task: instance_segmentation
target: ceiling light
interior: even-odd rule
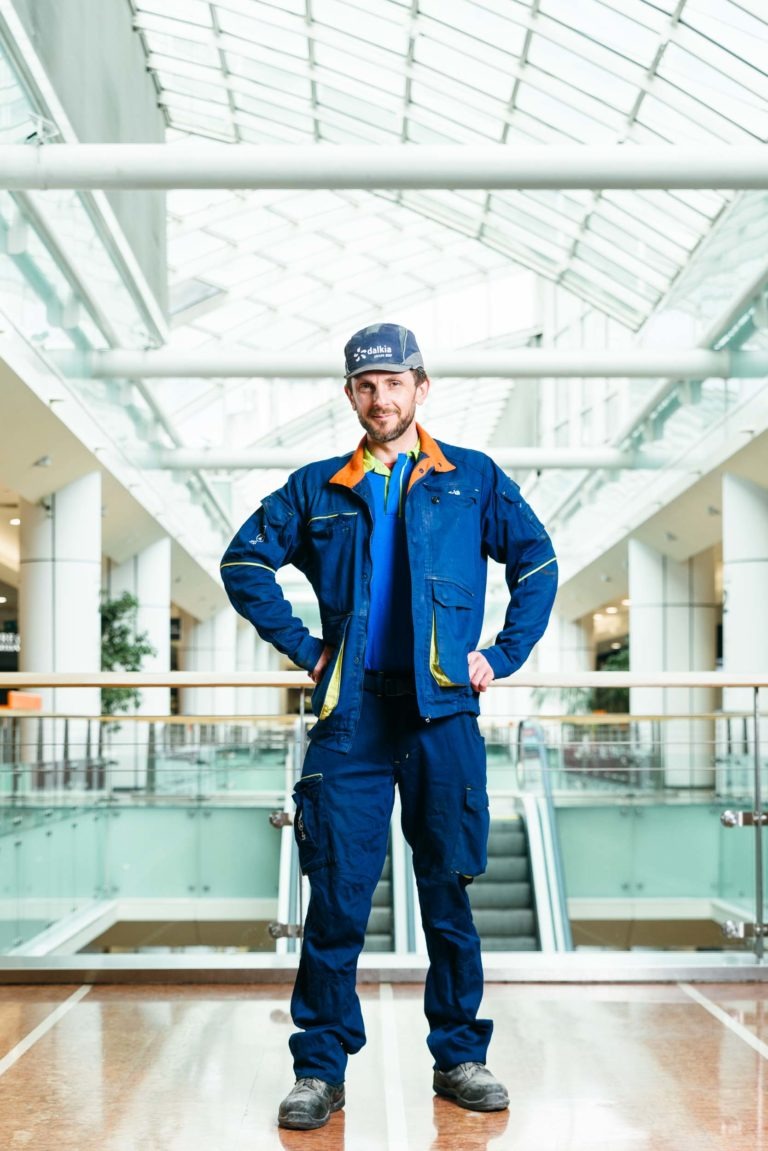
[[[16,517],[15,517],[9,520],[9,522],[11,526],[20,526],[21,522],[20,518]]]
[[[614,650],[620,650],[622,646],[620,642],[613,642],[611,645],[611,649]]]
[[[7,597],[3,596],[0,596],[0,604],[4,604],[8,602]]]
[[[631,605],[631,599],[627,598],[621,600],[622,607],[623,606],[627,607]]]
[[[593,614],[593,620],[598,621],[596,620],[601,620],[603,617],[602,613],[598,612],[598,613]]]
[[[607,614],[613,615],[618,613],[618,607],[611,605],[613,606],[609,606],[605,609]]]

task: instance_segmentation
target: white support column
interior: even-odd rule
[[[259,714],[273,716],[279,716],[285,713],[287,705],[287,693],[285,689],[277,688],[256,688],[255,711]],[[254,631],[255,639],[255,657],[254,668],[259,671],[270,672],[280,671],[281,665],[281,655],[272,645],[265,642]]]
[[[187,652],[188,670],[224,673],[230,672],[237,667],[237,614],[228,606],[206,620],[197,623],[192,627]],[[218,715],[235,715],[235,688],[196,688],[194,696],[194,707],[197,714]]]
[[[20,670],[30,672],[97,672],[101,670],[100,593],[101,563],[101,473],[93,472],[79,478],[35,505],[21,500],[19,616],[21,641]],[[64,761],[64,723],[45,725],[41,757],[49,771],[45,779],[38,777],[39,786],[86,782],[83,768],[90,733],[91,753],[95,756],[98,739],[96,725],[81,721],[68,724],[67,734],[69,767]],[[44,709],[68,715],[99,715],[101,694],[97,688],[48,689],[42,692]],[[24,762],[38,761],[36,722],[25,724]]]
[[[733,474],[725,474],[723,481],[723,671],[752,673],[764,669],[768,640],[768,489]],[[739,745],[745,754],[744,781],[748,791],[752,791],[752,739],[739,739],[744,731],[751,734],[752,724],[748,720],[746,727],[739,722],[732,724],[732,751],[737,754]],[[753,694],[751,689],[730,689],[724,691],[723,710],[753,712]],[[768,755],[768,721],[762,721],[760,733],[763,756]],[[766,709],[765,690],[761,694],[761,709]]]
[[[534,656],[537,672],[561,674],[594,670],[594,652],[590,632],[581,619],[571,620],[555,611],[550,618],[546,631],[536,646]],[[537,713],[546,725],[546,716],[569,714],[579,709],[579,700],[587,693],[582,689],[566,689],[560,688],[546,692],[540,706],[533,708],[533,715]],[[564,764],[565,746],[565,725],[550,723],[546,729],[548,742],[560,749],[560,767]]]
[[[714,588],[714,560],[711,549],[680,564],[638,540],[630,539],[629,545],[630,637],[630,663],[632,672],[714,670],[717,609]],[[671,720],[660,720],[657,730],[665,785],[671,787],[711,787],[714,783],[714,724],[712,720]],[[630,711],[635,714],[669,715],[713,712],[714,689],[694,689],[632,688],[630,694]],[[650,749],[652,724],[644,724],[638,733],[639,745]]]
[[[170,623],[171,545],[168,537],[157,541],[110,571],[108,591],[111,598],[116,598],[127,591],[139,602],[132,622],[135,634],[145,634],[154,649],[154,655],[144,656],[141,670],[149,672],[170,672]],[[122,734],[122,741],[129,753],[123,763],[130,768],[134,786],[144,787],[147,778],[149,726],[131,723]],[[170,710],[170,690],[166,688],[142,688],[140,694],[140,700],[135,715],[168,715]],[[162,727],[155,725],[156,754],[159,754],[163,733]]]
[[[549,621],[546,631],[536,646],[537,671],[544,673],[567,673],[593,670],[594,656],[590,635],[581,620],[570,620],[554,611]],[[567,689],[557,689],[544,700],[539,714],[562,714],[572,708],[571,692]]]
[[[258,637],[254,628],[247,620],[236,616],[236,662],[235,667],[238,672],[248,673],[254,671],[256,667],[256,657],[255,650]],[[253,688],[237,688],[235,692],[235,707],[237,715],[250,716],[257,712],[257,690]]]

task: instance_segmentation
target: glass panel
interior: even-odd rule
[[[760,8],[761,18],[750,13],[748,4],[727,2],[729,0],[689,0],[684,13],[685,23],[701,32],[712,41],[737,57],[752,64],[763,72],[765,68],[765,54],[768,44],[764,9]]]
[[[575,107],[575,101],[566,105],[560,99],[530,85],[522,85],[518,93],[517,105],[520,109],[545,122],[554,125],[578,142],[614,142],[620,121],[617,113],[611,119],[609,108],[597,119],[597,107],[594,115]]]
[[[636,85],[625,79],[566,48],[560,46],[542,36],[533,36],[527,59],[532,65],[553,77],[561,78],[583,92],[587,92],[627,114],[632,107],[637,95]]]
[[[514,80],[502,66],[494,66],[465,55],[460,49],[452,47],[427,37],[420,37],[414,44],[414,59],[415,63],[442,74],[447,77],[460,75],[463,83],[471,85],[501,100],[508,100],[511,95]]]
[[[695,143],[715,139],[734,144],[745,144],[750,142],[750,136],[741,127],[724,116],[712,113],[708,108],[692,100],[675,88],[662,81],[655,88],[656,95],[646,97],[638,113],[638,122],[647,126],[668,140]]]
[[[208,104],[227,106],[229,102],[229,94],[223,86],[205,82],[198,78],[193,79],[158,68],[156,72],[157,79],[162,92],[161,98],[163,102],[173,106],[177,104],[175,97],[178,96],[194,98],[196,107],[205,108]]]
[[[196,46],[201,49],[206,47],[215,51],[215,35],[210,25],[203,26],[167,18],[149,13],[137,12],[134,23],[137,29],[145,35],[148,43],[161,41],[166,47],[162,49],[173,55],[189,56]],[[179,45],[179,52],[173,51],[173,45]]]
[[[670,45],[664,57],[660,75],[667,79],[691,101],[697,100],[708,107],[710,117],[721,116],[726,117],[734,124],[760,138],[765,135],[765,121],[768,110],[768,81],[760,86],[763,90],[760,94],[752,87],[744,87],[718,69],[709,66],[693,56]],[[659,95],[664,98],[663,90]]]
[[[147,12],[181,23],[190,23],[199,25],[207,28],[211,28],[211,5],[204,0],[137,0],[134,6],[138,13]]]
[[[518,58],[523,50],[526,29],[514,20],[515,12],[507,6],[502,6],[498,15],[494,13],[485,6],[466,0],[455,0],[450,5],[443,0],[419,0],[419,14],[431,19],[423,21],[424,31],[429,35],[433,29],[432,20],[441,25],[447,35],[464,34],[467,38],[480,40],[510,54],[514,58]],[[506,17],[511,11],[512,19]]]
[[[312,0],[312,12],[314,21],[332,28],[343,29],[361,41],[376,45],[400,56],[404,55],[408,47],[408,38],[404,21],[400,12],[393,10],[391,19],[382,18],[380,5],[365,12],[358,4],[345,3],[338,0]]]
[[[303,19],[289,14],[281,15],[268,9],[264,11],[265,24],[259,21],[242,16],[224,9],[219,9],[219,26],[221,33],[237,40],[258,44],[267,40],[271,49],[301,59],[308,59],[308,47],[306,29]]]
[[[650,66],[658,44],[658,34],[663,22],[662,14],[654,11],[637,0],[627,0],[623,3],[621,12],[614,11],[600,0],[542,0],[541,10],[544,15],[549,15],[577,30],[589,38],[596,40],[622,54],[638,61],[646,68]]]

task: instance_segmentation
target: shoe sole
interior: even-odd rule
[[[326,1125],[329,1121],[331,1114],[341,1109],[345,1106],[345,1098],[343,1095],[339,1100],[332,1104],[327,1115],[320,1120],[311,1122],[304,1120],[292,1120],[290,1116],[278,1116],[278,1126],[282,1128],[293,1130],[314,1130]]]
[[[492,1112],[504,1110],[509,1107],[509,1102],[508,1098],[495,1101],[474,1102],[464,1099],[456,1093],[436,1086],[433,1089],[437,1095],[456,1104],[462,1108],[478,1112]]]

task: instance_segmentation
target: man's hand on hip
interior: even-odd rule
[[[317,663],[314,668],[309,674],[311,680],[317,684],[321,677],[333,654],[334,649],[330,646],[326,645],[323,650]]]
[[[473,689],[478,692],[484,692],[495,677],[491,666],[481,651],[474,651],[468,654],[468,665],[469,669],[470,683]]]

